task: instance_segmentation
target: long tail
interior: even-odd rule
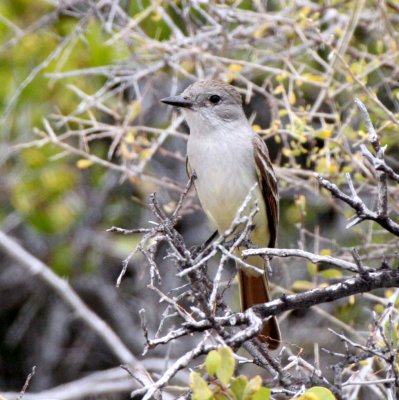
[[[247,274],[240,270],[239,273],[240,297],[242,310],[246,310],[254,305],[264,303],[270,301],[269,288],[267,278],[264,276],[252,276]],[[276,317],[273,316],[272,318],[268,319],[264,325],[261,333],[258,337],[258,339],[269,344],[269,349],[274,350],[280,345],[281,339],[280,331]]]

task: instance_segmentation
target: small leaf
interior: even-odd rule
[[[320,251],[320,255],[325,256],[330,256],[332,253],[331,249],[323,249]]]
[[[244,375],[243,377],[242,375],[233,380],[231,384],[231,389],[235,396],[236,400],[242,400],[245,398],[243,397],[245,389],[248,384],[248,380]]]
[[[132,129],[125,135],[124,140],[125,142],[129,144],[133,144],[135,140],[135,137],[137,133],[138,132]]]
[[[155,22],[160,22],[162,20],[162,16],[158,11],[154,11],[152,15],[151,16],[151,20]]]
[[[381,304],[376,304],[374,307],[374,311],[380,314],[384,312],[383,311],[385,310],[385,307]]]
[[[269,388],[265,387],[261,387],[251,398],[251,400],[268,400],[270,399],[271,391]]]
[[[243,66],[238,64],[234,64],[234,63],[229,65],[229,70],[232,72],[240,72],[243,68]]]
[[[336,400],[335,396],[333,394],[329,389],[322,387],[315,386],[306,391],[302,397],[307,400]]]
[[[227,385],[233,375],[235,367],[235,362],[232,351],[229,347],[225,347],[218,350],[221,358],[220,364],[216,372],[217,377],[223,385]]]
[[[284,86],[280,84],[281,85],[279,85],[274,89],[273,93],[276,95],[280,94],[284,92]]]
[[[120,146],[120,150],[122,157],[126,160],[131,160],[137,158],[137,154],[132,150],[131,146],[129,146],[126,142],[122,142]]]
[[[315,264],[311,262],[308,262],[307,265],[307,269],[310,276],[312,277],[316,276],[316,275],[318,271],[318,266]]]
[[[143,149],[140,153],[140,160],[144,160],[150,157],[151,155],[151,151],[152,153],[151,149]]]
[[[321,130],[316,133],[316,137],[322,139],[327,139],[331,137],[332,133],[333,133],[331,129],[326,128]]]
[[[291,287],[291,290],[295,291],[295,292],[313,289],[314,288],[314,284],[312,282],[304,280],[296,280]]]
[[[261,388],[262,382],[262,378],[258,375],[256,376],[250,380],[244,391],[243,398],[245,400],[251,400],[254,393],[255,393]]]
[[[92,161],[88,159],[81,159],[77,161],[76,164],[79,169],[86,169],[93,165],[93,161]]]
[[[214,350],[213,350],[208,353],[208,354],[206,358],[205,363],[206,370],[209,376],[214,376],[220,366],[221,361],[221,357],[218,351]]]
[[[321,75],[312,74],[310,73],[305,73],[301,75],[301,76],[304,80],[317,83],[321,83],[325,82],[325,77]]]
[[[288,158],[289,157],[292,155],[292,150],[288,148],[284,147],[282,150],[282,154],[286,157]]]
[[[163,210],[167,213],[172,213],[176,206],[176,202],[172,200],[173,201],[171,201],[167,203],[162,206]]]
[[[295,200],[296,205],[300,208],[302,212],[305,212],[306,206],[306,197],[303,195],[298,195]]]
[[[199,373],[195,372],[191,372],[190,377],[190,386],[193,393],[192,395],[192,399],[195,400],[209,400],[213,397],[213,393],[209,388],[207,382],[203,379]]]
[[[342,276],[342,272],[334,268],[330,268],[319,272],[320,275],[327,279],[334,279],[341,278]]]

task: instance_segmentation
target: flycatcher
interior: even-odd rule
[[[254,133],[243,111],[241,94],[232,86],[218,80],[204,80],[192,84],[181,95],[161,99],[163,103],[182,108],[190,130],[187,148],[187,168],[189,172],[195,171],[197,178],[194,184],[201,204],[209,219],[214,222],[220,234],[229,228],[250,190],[255,186],[252,196],[253,202],[257,202],[259,210],[254,219],[254,228],[251,234],[251,240],[257,247],[275,247],[279,215],[277,183],[265,142]],[[256,304],[264,303],[270,300],[268,281],[265,272],[260,276],[249,270],[239,269],[239,278],[241,306],[244,310]],[[267,320],[259,337],[263,341],[267,341],[271,349],[277,348],[281,340],[277,319],[273,317]],[[259,256],[253,256],[246,259],[248,263],[264,270],[264,259]]]

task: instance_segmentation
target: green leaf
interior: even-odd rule
[[[319,272],[320,275],[327,279],[341,278],[342,276],[342,272],[334,268],[330,268]]]
[[[251,398],[251,400],[268,400],[270,399],[271,391],[269,388],[265,387],[261,387]]]
[[[315,264],[311,262],[308,262],[307,265],[307,269],[310,276],[312,277],[316,276],[316,275],[318,271],[318,266]]]
[[[232,351],[228,346],[223,348],[219,349],[219,354],[221,358],[219,366],[217,369],[216,374],[217,377],[223,385],[227,385],[233,375],[235,367],[235,362]]]
[[[310,290],[314,288],[314,283],[306,280],[296,280],[291,287],[291,290],[295,292],[305,291],[306,290]]]
[[[206,370],[209,376],[214,376],[220,366],[221,362],[221,357],[218,351],[214,350],[213,350],[208,353],[208,354],[206,358],[205,363]]]
[[[195,372],[191,372],[190,377],[190,386],[193,393],[192,398],[194,400],[209,400],[213,397],[213,393],[209,388],[207,382],[203,379],[199,373]]]
[[[262,382],[262,378],[258,375],[256,376],[250,380],[244,391],[243,398],[243,400],[251,400],[253,395],[261,388]]]
[[[248,384],[248,379],[244,376],[240,376],[236,378],[235,378],[231,384],[231,390],[234,394],[236,399],[239,400],[243,400],[244,398],[244,393],[245,389]]]
[[[336,400],[335,396],[333,394],[329,389],[322,387],[315,386],[315,387],[310,388],[309,390],[304,393],[304,399],[325,400]],[[307,395],[311,395],[311,397],[306,397]]]

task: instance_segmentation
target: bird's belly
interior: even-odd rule
[[[262,196],[259,187],[255,187],[257,181],[255,167],[252,162],[251,154],[240,154],[240,151],[232,152],[230,148],[225,151],[219,147],[215,152],[213,147],[200,151],[197,146],[194,156],[189,156],[189,161],[191,168],[197,173],[197,179],[195,185],[201,205],[208,216],[216,225],[220,233],[228,229],[236,216],[239,209],[243,204],[250,191],[253,187],[253,194],[245,212],[247,214],[253,207],[256,199],[261,210],[256,217],[256,221],[265,218],[265,213]],[[235,153],[234,159],[230,154]]]

